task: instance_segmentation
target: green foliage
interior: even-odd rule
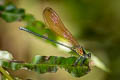
[[[19,21],[24,21],[26,23],[25,27],[30,30],[39,34],[44,35],[44,34],[48,36],[48,38],[55,40],[57,39],[56,35],[48,29],[46,28],[45,27],[44,23],[35,19],[33,15],[29,14],[26,14],[24,10],[25,9],[17,8],[14,4],[10,3],[5,4],[7,5],[0,5],[0,13],[1,11],[0,17],[6,21],[8,22]],[[50,41],[46,41],[54,45],[57,45],[55,44],[50,42]]]
[[[65,71],[66,71],[71,74],[71,75],[76,77],[80,77],[84,75],[89,72],[90,68],[89,70],[89,62],[87,59],[85,62],[85,64],[84,64],[81,66],[80,67],[81,61],[75,66],[73,65],[75,62],[77,58],[78,57],[70,57],[64,58],[66,57],[49,56],[42,56],[38,55],[34,57],[30,63],[26,63],[13,60],[3,59],[0,60],[1,66],[5,68],[13,70],[26,69],[31,70],[37,72],[41,74],[49,72],[56,72],[58,69],[59,66],[61,69],[65,69]],[[3,54],[5,53],[0,53]]]
[[[10,22],[21,20],[24,15],[25,14],[24,9],[19,8],[21,9],[17,9],[15,5],[11,4],[7,4],[4,6],[0,6],[0,11],[2,11],[1,15],[0,15],[5,21]]]

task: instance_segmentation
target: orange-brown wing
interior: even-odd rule
[[[79,44],[74,38],[70,32],[66,29],[60,18],[54,10],[48,7],[44,9],[46,10],[43,11],[43,16],[45,21],[50,29],[58,35],[66,39],[75,47],[75,46],[79,46]]]

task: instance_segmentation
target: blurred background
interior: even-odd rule
[[[68,29],[79,42],[80,44],[90,51],[102,61],[111,71],[112,72],[108,73],[96,67],[95,67],[86,75],[80,78],[75,78],[73,77],[62,69],[59,69],[57,73],[51,73],[39,74],[35,72],[22,70],[12,72],[12,75],[17,76],[23,79],[24,80],[30,78],[28,79],[39,80],[119,80],[120,72],[120,51],[119,53],[120,47],[120,0],[10,0],[14,3],[20,8],[24,8],[26,12],[34,15],[36,19],[37,19],[44,22],[43,19],[42,13],[45,7],[50,7],[52,8],[58,13],[62,20],[65,25]],[[16,22],[8,23],[2,19],[0,17],[0,49],[2,50],[6,50],[12,53],[16,60],[26,61],[27,62],[31,61],[32,57],[38,54],[43,56],[68,56],[67,52],[62,51],[51,45],[42,40],[40,40],[32,35],[28,33],[19,30],[18,28],[19,26],[23,26],[26,24],[23,22]]]

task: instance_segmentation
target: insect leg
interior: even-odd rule
[[[74,64],[74,66],[76,66],[82,57],[81,55],[80,57],[78,57]]]
[[[84,63],[86,59],[86,57],[83,57],[82,61],[81,61],[80,65],[81,67]]]
[[[79,62],[81,60],[80,66],[82,66],[84,63],[86,59],[86,57],[81,56],[79,57],[78,57],[74,64],[75,67]]]

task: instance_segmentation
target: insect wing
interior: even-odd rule
[[[43,11],[43,16],[45,21],[50,29],[58,35],[66,39],[74,46],[79,46],[79,44],[74,38],[70,32],[66,29],[60,18],[55,11],[51,8],[48,7],[44,9],[46,10]]]

